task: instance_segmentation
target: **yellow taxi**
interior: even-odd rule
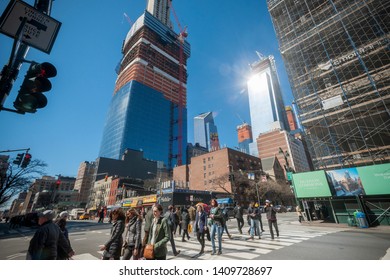
[[[82,220],[89,220],[90,218],[90,214],[88,213],[82,213],[84,214],[80,215],[79,219]]]

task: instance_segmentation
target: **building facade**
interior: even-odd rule
[[[262,133],[275,129],[283,129],[288,130],[288,125],[285,112],[285,108],[277,74],[275,62],[273,56],[260,56],[260,60],[250,65],[252,74],[247,83],[252,131],[253,135],[255,139]],[[250,145],[250,155],[258,156],[257,144],[255,142]]]
[[[247,123],[244,123],[236,127],[238,139],[238,146],[240,151],[246,153],[250,154],[249,145],[249,144],[253,142],[252,130],[251,126]]]
[[[208,111],[207,113],[203,113],[195,117],[194,118],[194,140],[195,144],[199,143],[200,146],[205,147],[209,151],[217,150],[220,148],[218,132],[217,127],[214,122],[213,113]]]
[[[173,31],[169,18],[169,5],[168,0],[148,1],[147,9],[144,13],[132,26],[124,42],[122,50],[123,57],[118,67],[118,74],[112,99],[105,124],[99,157],[120,159],[126,149],[142,150],[146,158],[164,163],[165,167],[170,170],[175,166],[186,162],[185,151],[187,140],[187,134],[186,83],[187,79],[186,66],[187,59],[190,55],[190,45],[184,40],[184,36],[180,36]]]
[[[95,162],[91,162],[85,161],[80,164],[78,171],[77,177],[75,183],[74,189],[79,192],[78,199],[80,209],[81,208],[85,208],[85,207],[88,202],[88,198],[90,194],[93,184],[96,172],[97,167]]]
[[[271,157],[276,156],[282,167],[287,166],[292,167],[295,172],[301,172],[310,171],[310,168],[308,160],[306,156],[304,146],[301,140],[293,136],[288,132],[284,130],[275,130],[266,133],[262,133],[257,139],[257,143],[259,152],[259,156],[263,159]],[[282,153],[279,153],[279,148],[284,152],[288,153],[287,159],[288,163],[287,164],[286,159]]]
[[[389,46],[390,16],[390,1],[373,0],[369,1],[354,0],[348,1],[330,0],[297,1],[293,0],[267,0],[268,7],[278,39],[281,53],[286,67],[296,104],[300,123],[303,127],[315,169],[341,168],[347,166],[358,166],[390,162],[390,143],[389,139],[390,123],[390,50]]]

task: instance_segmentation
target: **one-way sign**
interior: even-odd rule
[[[2,15],[0,19],[0,32],[13,38],[16,39],[17,32],[24,18],[26,18],[26,22],[23,29],[21,39],[22,42],[30,46],[49,54],[51,50],[60,27],[61,23],[24,2],[20,1],[10,1],[10,2]]]

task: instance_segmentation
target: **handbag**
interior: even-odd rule
[[[148,260],[150,260],[154,259],[154,245],[152,244],[146,244],[144,248],[143,257]]]
[[[188,233],[192,233],[192,230],[193,228],[191,223],[188,224],[188,230],[187,228],[188,232]]]

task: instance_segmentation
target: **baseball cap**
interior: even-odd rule
[[[267,203],[271,203],[271,201],[269,200],[264,201]]]
[[[54,211],[52,210],[46,210],[38,214],[38,217],[44,217],[48,219],[49,220],[50,220],[54,219],[55,215]]]

